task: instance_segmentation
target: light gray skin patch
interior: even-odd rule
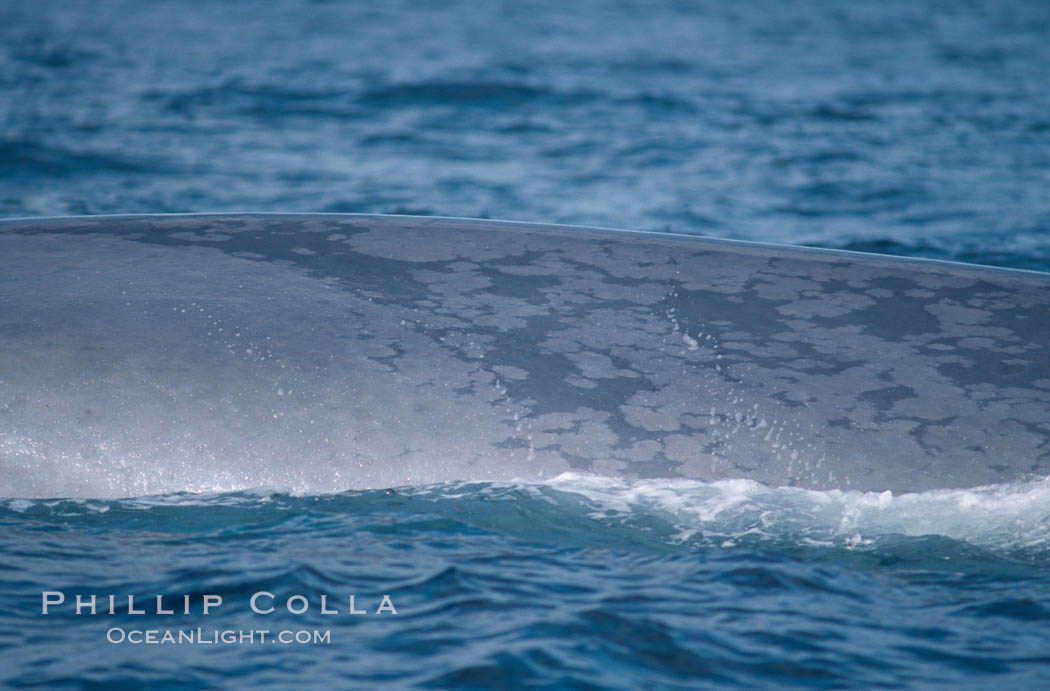
[[[636,477],[750,478],[772,485],[901,492],[1006,482],[1050,474],[1050,276],[935,262],[654,234],[451,219],[323,215],[85,217],[0,222],[0,496],[122,496],[181,491],[276,487],[311,493],[454,480],[538,480],[572,470]]]

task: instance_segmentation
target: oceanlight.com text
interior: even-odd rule
[[[267,644],[290,645],[327,645],[331,643],[331,630],[306,629],[273,631],[269,630],[209,629],[126,629],[114,626],[106,631],[106,641],[111,644],[152,645],[244,645]]]

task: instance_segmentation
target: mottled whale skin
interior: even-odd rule
[[[310,492],[462,480],[540,480],[569,470],[635,478],[752,479],[771,485],[900,492],[1021,481],[1050,474],[1050,275],[862,254],[714,240],[689,236],[471,220],[391,216],[241,214],[61,218],[0,221],[0,497],[111,496],[268,487]]]

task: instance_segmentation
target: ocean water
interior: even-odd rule
[[[1019,688],[1044,688],[1050,678],[1050,511],[1050,483],[893,496],[889,495],[776,489],[749,482],[635,481],[565,474],[546,483],[453,483],[307,496],[268,491],[166,495],[119,500],[6,500],[0,503],[2,674],[10,687],[309,687],[596,688],[912,687],[985,688],[1007,680]],[[96,615],[75,613],[75,595],[96,596]],[[42,613],[43,591],[67,601]],[[204,595],[221,596],[222,605],[202,614]],[[156,595],[173,614],[156,614]],[[130,594],[144,614],[128,614]],[[396,613],[381,610],[385,594]]]
[[[922,256],[1050,271],[1050,4],[1043,2],[579,2],[38,2],[7,0],[0,5],[0,217],[239,210],[432,214],[612,226]],[[306,495],[254,484],[142,498],[0,498],[0,683],[13,688],[416,687],[678,688],[843,687],[1046,688],[1050,683],[1050,485],[1047,481],[900,495],[773,488],[750,482],[633,481],[567,474],[542,483],[451,483],[345,492],[335,467],[328,492]]]

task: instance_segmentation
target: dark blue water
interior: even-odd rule
[[[1050,4],[1043,2],[475,2],[52,2],[8,0],[0,5],[0,216],[244,210],[412,213],[603,225],[916,255],[1050,271]],[[188,494],[120,500],[0,500],[0,682],[12,687],[207,687],[372,686],[663,688],[745,686],[1040,688],[1050,685],[1050,488],[1044,483],[898,496],[762,488],[751,483],[629,483],[565,476],[544,485],[441,485],[310,497],[273,492]],[[134,631],[198,635],[194,643],[108,642]],[[263,630],[266,642],[204,643],[198,639]],[[248,603],[257,592],[273,594],[274,613],[256,614]],[[75,595],[96,596],[99,614],[74,614]],[[41,614],[43,591],[61,592],[66,601]],[[209,615],[200,612],[205,594],[224,599]],[[309,607],[299,616],[284,608],[298,594]],[[349,595],[370,615],[347,615]],[[397,613],[374,614],[386,594]],[[147,612],[128,614],[128,595]],[[339,614],[320,614],[321,595]],[[176,614],[157,614],[155,596]],[[102,614],[112,593],[116,614]],[[294,642],[271,642],[283,630]]]

